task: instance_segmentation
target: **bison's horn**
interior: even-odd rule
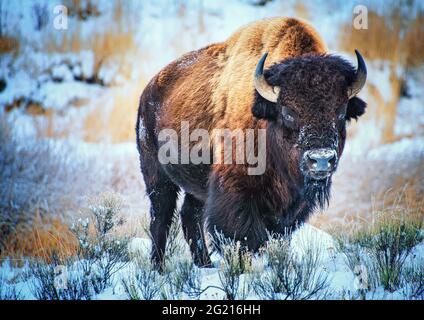
[[[367,70],[365,62],[359,51],[355,49],[356,57],[357,57],[358,67],[356,71],[355,77],[352,84],[348,89],[348,93],[349,99],[353,97],[359,93],[365,85],[367,76]]]
[[[278,87],[274,87],[268,84],[263,74],[263,70],[265,61],[267,57],[268,53],[265,53],[259,61],[256,68],[254,77],[254,81],[255,87],[258,93],[265,99],[276,104],[280,90],[280,88]]]

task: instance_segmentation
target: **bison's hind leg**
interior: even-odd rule
[[[203,227],[202,217],[204,204],[188,193],[185,196],[184,202],[180,213],[182,221],[182,226],[185,238],[190,247],[191,253],[195,264],[200,267],[207,267],[211,266],[211,261],[205,241],[205,237]]]
[[[150,214],[151,218],[150,227],[150,234],[152,242],[151,257],[152,262],[158,269],[162,269],[163,267],[164,256],[167,238],[170,226],[171,226],[174,213],[176,209],[176,204],[178,196],[179,188],[174,184],[170,180],[164,173],[160,172],[154,184],[145,186],[151,201]]]

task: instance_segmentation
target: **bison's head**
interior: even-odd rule
[[[289,173],[302,177],[306,187],[306,191],[317,197],[321,205],[327,200],[327,191],[316,192],[320,190],[329,190],[323,185],[328,186],[343,150],[346,136],[346,122],[352,119],[356,119],[365,112],[366,104],[356,96],[364,86],[367,73],[365,63],[360,53],[356,51],[358,65],[357,69],[347,61],[339,57],[330,55],[307,55],[288,59],[272,66],[264,72],[263,68],[267,53],[260,59],[255,74],[255,86],[257,93],[255,104],[252,110],[254,117],[268,120],[268,126],[271,143],[276,144],[274,159],[278,157],[278,152],[285,152],[279,156],[289,159],[289,171],[297,171]]]

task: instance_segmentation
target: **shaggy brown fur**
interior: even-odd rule
[[[188,53],[167,66],[152,79],[141,96],[137,125],[137,140],[142,171],[151,203],[151,231],[153,240],[152,259],[158,263],[162,262],[168,229],[176,205],[177,193],[181,189],[187,193],[181,213],[184,232],[191,248],[195,262],[201,266],[210,263],[204,239],[203,224],[206,220],[210,233],[221,232],[226,236],[239,240],[251,250],[256,250],[267,240],[267,232],[283,233],[286,228],[293,228],[304,221],[316,205],[323,205],[328,200],[330,180],[325,185],[309,181],[302,170],[302,153],[311,148],[331,147],[336,149],[340,157],[346,136],[344,120],[358,117],[364,112],[365,104],[357,98],[351,99],[348,105],[347,88],[352,81],[355,70],[351,64],[340,58],[326,55],[326,48],[316,31],[305,22],[290,18],[274,18],[255,22],[240,29],[225,42],[211,45],[197,51]],[[264,175],[252,176],[247,174],[247,165],[225,164],[210,165],[200,164],[161,165],[158,160],[158,132],[163,129],[173,129],[180,133],[181,121],[189,121],[191,131],[197,128],[204,129],[211,133],[214,128],[243,129],[267,129],[267,165]],[[267,101],[256,93],[253,79],[254,71],[259,60],[265,52],[270,52],[265,67],[265,76],[270,84],[282,88],[277,104]],[[296,127],[287,124],[281,115],[282,106],[289,107],[296,116]],[[337,121],[339,110],[344,110],[347,118]]]

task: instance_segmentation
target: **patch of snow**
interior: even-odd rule
[[[63,64],[53,67],[51,74],[53,79],[56,81],[71,81],[75,78],[74,77],[71,71],[68,66],[67,66]]]
[[[130,254],[143,256],[144,255],[148,256],[150,254],[151,246],[151,241],[150,239],[142,238],[133,238],[128,245],[128,250]]]
[[[98,86],[88,86],[83,83],[79,82],[71,81],[73,82],[63,82],[59,83],[51,82],[46,83],[37,90],[33,95],[34,101],[39,101],[45,109],[62,110],[66,110],[69,106],[73,104],[79,100],[88,100],[97,95],[102,89]]]
[[[304,254],[307,249],[313,244],[315,250],[322,252],[322,257],[327,260],[331,258],[332,254],[336,247],[333,238],[327,233],[309,224],[305,224],[294,232],[292,237],[291,244],[294,251],[300,255]]]

